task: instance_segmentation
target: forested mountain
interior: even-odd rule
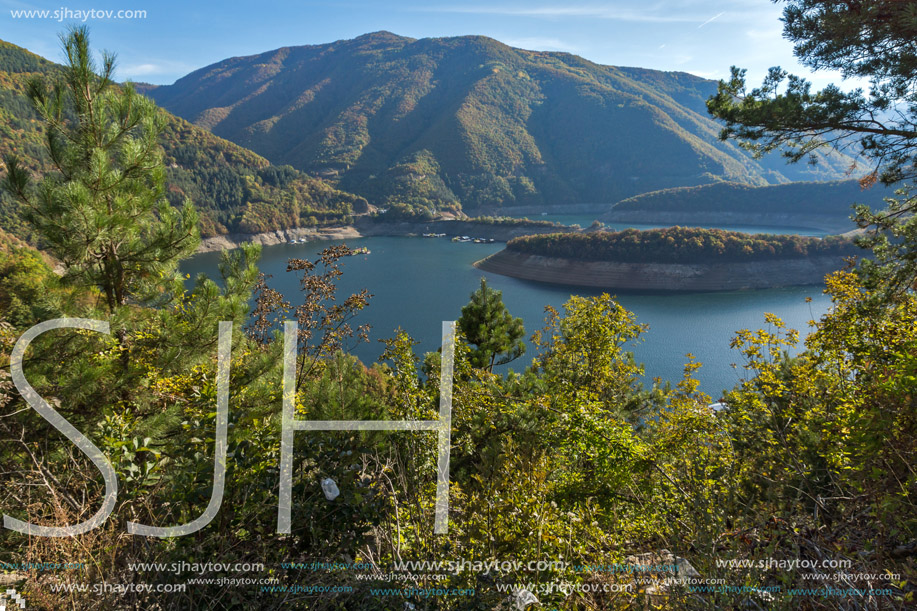
[[[60,275],[45,256],[0,228],[0,513],[0,573],[6,597],[31,609],[256,609],[263,611],[534,609],[649,609],[895,610],[913,608],[917,590],[917,197],[904,186],[885,211],[861,212],[863,256],[855,268],[831,272],[824,280],[829,307],[814,302],[808,330],[795,330],[771,312],[732,337],[734,385],[711,397],[701,391],[691,347],[665,338],[668,352],[685,355],[681,379],[664,380],[638,362],[632,350],[647,333],[660,333],[605,292],[545,306],[543,326],[532,334],[533,353],[502,375],[491,364],[518,356],[524,330],[497,291],[476,290],[467,306],[445,304],[441,351],[419,354],[417,340],[398,327],[375,362],[362,362],[347,350],[369,337],[354,317],[373,303],[367,290],[343,290],[347,246],[336,245],[286,263],[287,284],[259,271],[260,244],[223,251],[218,270],[185,283],[179,266],[194,250],[194,210],[159,207],[162,166],[152,128],[135,139],[131,127],[153,123],[161,109],[129,91],[94,90],[87,28],[76,27],[63,36],[69,66],[54,68],[17,48],[0,47],[4,147],[21,153],[21,162],[7,158],[7,189],[33,196],[27,169],[45,170],[36,123],[21,110],[23,75],[56,68],[65,71],[76,120],[55,131],[67,175],[37,198],[35,231],[60,263]],[[787,0],[785,26],[807,66],[827,61],[873,80],[873,105],[848,104],[844,123],[894,102],[914,107],[913,12],[909,3],[839,3],[826,0]],[[627,256],[660,283],[655,262],[724,256],[781,271],[798,269],[803,254],[844,254],[847,241],[669,228],[522,238],[509,246],[568,257]],[[219,157],[242,178],[249,193],[271,193],[304,178],[178,122],[166,144],[170,162],[195,172]],[[718,108],[742,126],[764,117],[792,133],[816,129],[826,115],[806,100],[781,96],[735,110],[723,94]],[[917,107],[880,132],[902,139],[865,141],[899,156],[879,174],[917,169],[917,135],[909,122]],[[677,314],[699,343],[707,340],[714,321],[692,305]],[[732,307],[740,326],[755,300],[728,295],[699,302],[711,311]],[[406,320],[429,299],[405,300],[400,315]],[[663,280],[683,282],[693,270],[677,269]],[[591,157],[589,134],[571,134]],[[372,420],[381,430],[345,430]],[[652,321],[653,303],[634,299]],[[178,141],[190,146],[187,157],[175,152]],[[547,262],[553,275],[572,269]],[[598,271],[605,263],[574,262]]]
[[[168,110],[272,160],[337,181],[340,188],[365,196],[373,203],[447,207],[460,202],[466,209],[520,205],[615,202],[640,193],[671,187],[700,185],[725,180],[761,185],[798,180],[838,179],[853,161],[837,154],[815,167],[787,166],[777,154],[759,163],[737,146],[717,140],[720,127],[708,117],[704,101],[716,91],[716,83],[690,74],[598,65],[571,54],[525,51],[482,36],[414,40],[383,31],[329,44],[283,48],[253,56],[232,58],[195,71],[171,85],[147,89],[148,94]]]
[[[337,190],[325,181],[311,177],[294,168],[273,165],[263,157],[197,127],[169,114],[163,140],[168,178],[168,199],[178,205],[187,197],[196,205],[201,216],[201,231],[206,236],[231,231],[254,232],[346,220],[349,215],[366,209],[366,202],[362,198]],[[35,169],[45,165],[46,157],[42,141],[42,127],[25,94],[26,83],[31,76],[38,74],[48,75],[59,69],[57,65],[12,44],[0,41],[0,155],[14,151]],[[8,193],[2,192],[0,196],[0,226],[22,237],[31,237],[30,230],[19,218],[17,206]]]
[[[836,216],[846,219],[851,215],[851,207],[855,202],[878,207],[892,192],[878,184],[864,190],[856,180],[846,180],[820,183],[796,183],[755,187],[739,183],[724,182],[694,187],[680,187],[651,192],[632,197],[617,203],[614,208],[615,212],[658,211],[685,211],[700,212],[715,211],[748,212],[765,210],[774,213],[797,213],[801,211],[811,214],[822,214]]]
[[[855,179],[841,181],[819,182],[796,182],[778,185],[754,186],[732,182],[723,182],[691,187],[678,187],[641,194],[618,202],[601,220],[616,222],[637,222],[679,224],[708,224],[725,223],[753,225],[758,224],[788,227],[811,227],[834,233],[841,233],[855,229],[856,225],[852,219],[854,203],[863,204],[875,209],[884,208],[884,198],[893,196],[893,190],[877,184],[865,189]]]
[[[821,256],[854,256],[863,253],[851,239],[839,236],[820,238],[792,235],[750,234],[733,231],[675,226],[666,228],[646,230],[602,231],[590,233],[563,233],[526,236],[515,238],[507,243],[508,250],[522,253],[584,261],[607,261],[645,263],[705,263],[709,262],[793,259]]]

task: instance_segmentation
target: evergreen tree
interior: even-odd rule
[[[778,148],[792,161],[802,160],[824,145],[842,149],[855,146],[872,165],[860,184],[867,187],[879,180],[885,184],[904,183],[885,211],[875,212],[862,205],[856,207],[855,220],[860,227],[871,229],[858,242],[873,251],[875,261],[865,261],[859,270],[867,287],[888,297],[917,287],[917,198],[907,183],[917,178],[917,41],[917,8],[914,3],[889,0],[862,0],[855,2],[838,2],[831,0],[784,0],[784,37],[793,42],[795,55],[810,69],[840,71],[842,77],[868,79],[870,86],[867,94],[860,88],[845,92],[833,84],[814,92],[809,81],[772,67],[760,88],[747,91],[744,70],[733,67],[730,80],[719,82],[718,93],[706,102],[710,113],[726,122],[720,138],[737,138],[743,146],[759,156]]]
[[[90,53],[88,30],[77,26],[61,37],[67,60],[60,81],[49,87],[41,77],[29,81],[28,95],[45,124],[45,145],[55,170],[34,185],[27,171],[16,156],[4,156],[7,173],[4,185],[25,204],[25,216],[38,230],[50,251],[65,264],[67,280],[101,289],[110,314],[129,301],[144,302],[160,294],[170,294],[178,281],[177,262],[194,251],[198,242],[197,215],[189,201],[181,211],[171,207],[164,196],[164,172],[159,137],[165,125],[164,116],[151,101],[136,92],[130,84],[117,86],[112,80],[116,60],[112,54],[104,53],[99,71]]]
[[[869,79],[871,87],[867,95],[861,88],[846,92],[832,84],[819,91],[812,91],[811,83],[777,67],[771,68],[761,87],[747,92],[744,71],[733,66],[731,80],[719,82],[718,93],[707,102],[709,112],[726,122],[721,138],[737,137],[746,147],[759,154],[780,148],[793,161],[800,160],[819,147],[830,144],[840,148],[857,144],[864,155],[875,163],[871,177],[889,184],[917,176],[917,92],[914,85],[917,74],[917,49],[915,45],[917,10],[912,2],[881,0],[838,2],[831,0],[784,0],[784,37],[793,42],[795,54],[803,64],[814,70],[837,70],[845,78]]]
[[[492,371],[494,366],[508,363],[523,355],[525,351],[525,345],[521,339],[525,333],[522,319],[511,315],[506,308],[502,300],[502,292],[493,290],[487,286],[486,279],[482,277],[479,289],[472,293],[469,303],[463,307],[461,316],[457,322],[458,327],[469,342],[475,346],[469,357],[474,366]],[[504,355],[498,360],[498,355]]]

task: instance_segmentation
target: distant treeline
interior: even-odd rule
[[[848,256],[861,252],[850,239],[838,236],[829,236],[822,239],[795,235],[750,234],[715,229],[672,227],[663,229],[643,230],[629,229],[618,232],[573,233],[524,236],[510,240],[507,245],[508,250],[536,255],[577,260],[645,263],[702,263],[720,260],[733,261],[784,259],[817,256]]]
[[[855,179],[828,182],[795,182],[786,184],[763,186],[753,186],[731,182],[723,182],[698,186],[678,187],[649,192],[620,201],[614,207],[615,212],[639,211],[760,213],[783,214],[822,214],[837,215],[847,219],[852,213],[853,202],[874,206],[883,206],[883,198],[892,194],[880,185],[864,190]]]
[[[281,229],[351,223],[354,215],[369,211],[365,198],[342,191],[325,181],[308,175],[289,166],[276,166],[254,152],[222,139],[164,111],[166,123],[161,139],[167,179],[165,196],[172,205],[181,206],[187,198],[194,204],[200,215],[200,232],[205,237],[233,232],[260,233]],[[29,169],[38,173],[46,173],[52,168],[45,149],[43,127],[26,94],[29,78],[43,75],[50,82],[59,72],[60,67],[14,45],[0,41],[0,154],[14,154],[23,159]],[[0,190],[0,228],[33,244],[41,244],[40,238],[23,219],[19,204],[6,191]]]
[[[520,227],[551,227],[564,228],[568,226],[554,221],[540,219],[521,218],[504,216],[477,216],[469,219],[469,222],[481,224]]]
[[[840,178],[855,160],[837,152],[819,152],[819,165],[788,165],[776,156],[755,163],[739,148],[716,138],[721,126],[707,116],[706,99],[716,92],[716,82],[684,73],[598,65],[569,53],[533,52],[514,48],[482,36],[412,39],[383,31],[333,43],[287,48],[221,61],[186,76],[173,84],[150,89],[148,93],[166,109],[272,160],[332,180],[337,188],[353,193],[407,222],[424,221],[423,209],[433,216],[450,209],[476,210],[588,203],[611,204],[646,191],[725,180],[762,185],[775,182]]]

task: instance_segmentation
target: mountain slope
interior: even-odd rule
[[[290,167],[276,167],[261,156],[169,114],[162,142],[167,173],[167,196],[174,205],[189,197],[201,213],[201,231],[204,236],[236,231],[251,233],[328,222],[343,222],[352,213],[367,211],[365,199],[338,190],[325,181],[311,177]],[[48,171],[50,167],[42,142],[42,125],[25,94],[26,81],[33,76],[53,78],[59,66],[12,44],[0,41],[0,154],[15,152],[36,171]],[[18,205],[7,193],[0,193],[0,226],[21,237],[35,240],[18,214]]]
[[[693,186],[727,180],[759,185],[797,180],[836,179],[852,160],[832,154],[818,167],[786,166],[779,157],[760,164],[734,145],[717,140],[719,126],[708,117],[703,101],[716,90],[714,82],[687,74],[598,65],[571,54],[522,51],[481,36],[417,40],[379,32],[329,44],[283,48],[253,56],[232,58],[193,72],[172,85],[148,89],[148,94],[172,112],[271,159],[337,181],[339,187],[363,195],[378,204],[407,204],[444,207],[460,202],[465,208],[568,203],[612,203],[643,192],[678,186]]]
[[[878,209],[884,206],[883,198],[892,196],[892,190],[876,185],[868,189],[862,189],[857,179],[816,183],[797,182],[786,184],[754,187],[743,184],[726,182],[694,187],[680,187],[645,193],[618,202],[601,220],[616,222],[635,222],[683,224],[699,223],[764,225],[798,227],[803,226],[819,228],[831,232],[846,232],[854,229],[852,205],[857,202]]]

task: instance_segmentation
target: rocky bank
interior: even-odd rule
[[[501,242],[505,242],[515,237],[527,235],[576,231],[571,228],[534,225],[514,225],[457,220],[441,220],[426,222],[410,222],[380,223],[358,218],[354,225],[323,228],[295,228],[255,234],[234,233],[204,238],[198,248],[199,252],[217,251],[235,248],[243,243],[251,242],[267,246],[289,242],[293,239],[322,240],[335,240],[350,239],[369,236],[420,236],[425,233],[443,233],[450,237],[466,235],[477,238],[491,239]]]
[[[521,279],[556,284],[621,290],[686,291],[690,292],[772,288],[785,286],[822,284],[824,275],[844,267],[844,261],[838,257],[819,257],[763,261],[693,264],[631,263],[569,260],[509,251],[505,249],[474,264],[481,270]]]
[[[692,211],[680,212],[676,211],[618,210],[604,215],[600,218],[603,222],[647,224],[665,226],[706,226],[710,225],[753,226],[761,226],[792,229],[807,228],[824,231],[830,234],[841,234],[857,228],[850,218],[844,216],[817,214],[759,213],[712,211]]]

